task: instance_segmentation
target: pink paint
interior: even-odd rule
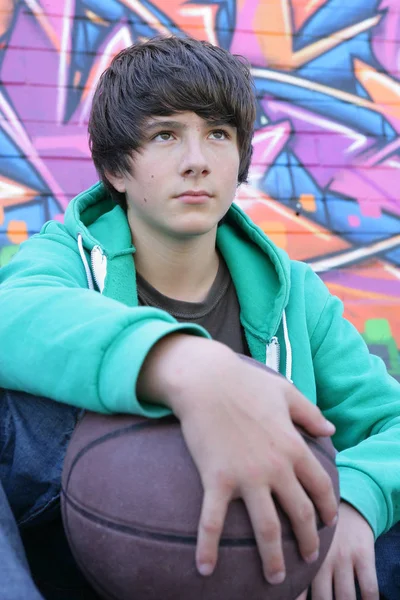
[[[255,134],[253,140],[253,151],[252,164],[250,170],[250,179],[263,176],[266,166],[272,164],[279,155],[289,139],[291,134],[291,125],[289,121],[281,121],[281,122],[270,125],[258,130]]]
[[[344,169],[337,172],[329,187],[330,190],[346,196],[356,198],[360,206],[361,211],[364,216],[379,218],[383,209],[395,215],[400,216],[400,205],[396,192],[399,187],[398,182],[399,178],[398,169],[359,169],[353,166],[353,168]]]
[[[400,65],[399,61],[400,49],[400,12],[398,0],[382,0],[379,6],[379,11],[383,12],[383,18],[374,31],[374,35],[372,39],[372,46],[376,57],[386,71],[394,77],[398,79]]]
[[[40,136],[35,138],[35,147],[39,150],[45,151],[54,150],[62,151],[66,149],[74,149],[74,156],[81,154],[87,157],[91,157],[88,142],[87,132],[78,135],[45,136]]]
[[[261,66],[267,66],[266,61],[256,35],[253,33],[255,24],[255,14],[261,0],[244,0],[242,8],[237,14],[236,27],[231,43],[230,52],[244,55],[250,60],[253,65]]]
[[[348,217],[348,221],[351,227],[352,227],[356,228],[360,226],[361,222],[359,216],[355,215],[349,215]]]

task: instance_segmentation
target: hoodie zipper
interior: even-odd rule
[[[107,258],[99,245],[95,245],[92,249],[91,254],[91,262],[93,277],[98,289],[102,293],[104,289],[105,281],[107,273]]]
[[[279,374],[280,358],[280,345],[277,337],[275,336],[271,338],[271,342],[267,344],[266,351],[266,366],[272,369]]]

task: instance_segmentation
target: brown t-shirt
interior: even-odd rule
[[[201,302],[189,302],[172,299],[160,293],[145,280],[141,275],[137,273],[137,282],[139,305],[159,308],[167,312],[179,322],[186,322],[199,324],[207,330],[214,340],[224,343],[237,353],[250,355],[240,320],[240,308],[235,288],[225,261],[221,257],[218,271],[213,284],[205,300]]]

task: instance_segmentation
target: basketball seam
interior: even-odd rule
[[[93,523],[104,526],[116,531],[142,538],[168,542],[176,544],[196,545],[197,541],[197,536],[190,535],[174,534],[158,532],[154,532],[136,527],[115,522],[104,517],[95,515],[88,510],[80,506],[68,496],[66,490],[62,488],[61,492],[64,497],[64,501],[68,504],[78,513]],[[234,538],[221,538],[220,543],[220,547],[252,547],[256,546],[256,541],[254,537],[247,537],[242,539]],[[285,537],[283,535],[283,540],[292,541],[292,535]],[[322,524],[318,529],[320,534],[326,526]]]
[[[128,433],[134,430],[144,429],[152,426],[154,422],[146,420],[140,423],[135,424],[124,427],[117,430],[104,435],[90,442],[79,451],[75,457],[70,467],[67,480],[66,487],[68,488],[69,481],[73,470],[80,458],[85,455],[88,451],[107,440],[119,437]],[[170,421],[171,417],[167,420]],[[156,421],[159,423],[159,420]]]
[[[81,507],[69,497],[63,488],[62,492],[65,502],[71,506],[74,510],[84,517],[96,524],[105,526],[113,530],[132,535],[141,538],[170,542],[175,544],[180,543],[187,545],[196,545],[197,541],[197,536],[188,536],[154,532],[127,525],[116,523],[103,517],[97,516],[85,509]],[[246,547],[252,547],[256,545],[255,537],[239,539],[235,538],[221,539],[220,546]]]
[[[66,487],[68,488],[68,484],[73,470],[80,458],[90,450],[105,441],[122,436],[132,431],[151,427],[156,423],[160,425],[160,419],[147,421],[136,424],[127,426],[104,435],[90,442],[77,453],[71,465],[68,476]],[[305,432],[302,432],[303,437],[307,438],[308,442],[312,445],[317,446],[319,452],[327,458],[332,464],[336,464],[335,458],[334,458],[322,447],[316,443],[315,439],[310,436]],[[161,424],[170,423],[171,420],[175,421],[175,417],[170,417],[163,420]]]

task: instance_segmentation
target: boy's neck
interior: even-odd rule
[[[219,258],[216,248],[216,229],[208,233],[191,239],[179,241],[152,235],[150,231],[142,232],[132,232],[133,240],[136,249],[135,258],[135,265],[138,272],[144,279],[158,291],[169,298],[190,302],[201,302],[206,298],[217,274],[219,263]]]

